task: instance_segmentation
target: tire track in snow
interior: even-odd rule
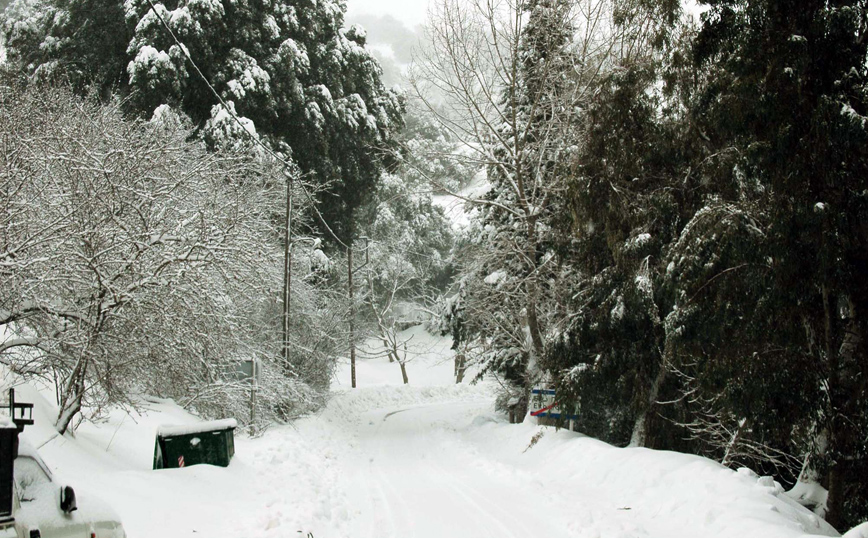
[[[470,538],[526,538],[530,536],[545,536],[549,538],[566,538],[570,535],[566,523],[562,525],[546,520],[547,506],[531,490],[523,489],[509,477],[489,475],[454,453],[461,446],[447,442],[456,431],[452,422],[457,418],[469,416],[460,408],[477,409],[480,402],[450,402],[368,414],[371,420],[359,422],[357,461],[365,461],[364,470],[355,471],[354,483],[363,482],[367,498],[365,504],[375,514],[363,514],[361,519],[370,522],[363,526],[373,537],[381,537],[390,531],[397,538],[429,537]]]
[[[488,515],[488,519],[505,534],[495,534],[495,536],[510,536],[515,538],[533,536],[537,533],[546,536],[554,536],[550,533],[542,532],[536,527],[532,532],[521,522],[483,494],[468,485],[465,479],[447,472],[453,480],[443,480],[447,487],[480,511]],[[513,526],[507,526],[502,520],[510,521]],[[441,472],[445,471],[439,464]]]

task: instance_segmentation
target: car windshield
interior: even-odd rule
[[[36,460],[29,456],[19,455],[14,462],[14,476],[23,500],[31,500],[36,489],[43,484],[48,484],[52,481],[49,476]]]

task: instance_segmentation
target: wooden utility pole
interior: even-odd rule
[[[250,429],[250,434],[255,435],[255,422],[256,402],[257,380],[257,366],[256,359],[252,359],[251,362],[252,377],[250,391],[250,415],[249,419]]]
[[[291,234],[293,197],[292,189],[294,176],[288,170],[286,173],[286,197],[285,226],[284,271],[283,294],[282,344],[281,355],[285,369],[288,365],[289,357],[288,343],[290,316],[291,284],[291,257],[292,251],[291,246],[292,236]]]
[[[349,309],[349,340],[351,368],[351,387],[356,389],[356,366],[355,343],[355,325],[354,321],[355,315],[353,281],[353,247],[351,242],[347,250],[348,254],[348,287]]]
[[[353,246],[353,242],[347,247],[348,287],[349,309],[349,339],[351,370],[351,384],[352,388],[356,388],[356,371],[355,326],[355,312],[354,295],[353,274],[355,270],[364,268],[369,262],[368,245],[370,240],[365,235],[358,238],[365,242],[365,262],[358,267],[354,267]]]

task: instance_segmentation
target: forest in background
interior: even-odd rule
[[[868,1],[718,0],[704,4],[699,22],[673,0],[515,0],[496,3],[444,0],[437,4],[402,91],[386,88],[361,26],[345,28],[340,1],[190,0],[173,1],[13,0],[2,18],[8,61],[3,84],[2,267],[3,360],[21,373],[43,377],[58,386],[61,431],[83,410],[130,403],[139,391],[173,398],[206,415],[243,409],[248,391],[229,374],[240,356],[263,361],[262,421],[290,419],[324,399],[334,361],[362,331],[380,336],[402,368],[399,303],[422,305],[434,314],[430,326],[453,337],[457,373],[472,361],[504,383],[499,406],[523,418],[532,386],[556,387],[561,408],[576,410],[576,429],[611,443],[692,452],[735,466],[745,465],[787,483],[816,482],[828,490],[828,499],[805,499],[840,529],[868,519],[868,361],[866,357],[868,294],[868,95]],[[455,231],[431,194],[452,194],[470,210],[469,224]],[[369,263],[354,274],[356,295],[346,295],[349,252]],[[291,273],[284,266],[287,200],[292,208]],[[287,275],[292,295],[287,333],[281,332]],[[347,329],[347,311],[357,323],[358,334]],[[487,188],[466,189],[481,177]]]

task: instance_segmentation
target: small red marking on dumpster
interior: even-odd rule
[[[180,467],[184,467],[185,465],[184,460],[184,456],[182,455],[178,457],[178,466]]]

